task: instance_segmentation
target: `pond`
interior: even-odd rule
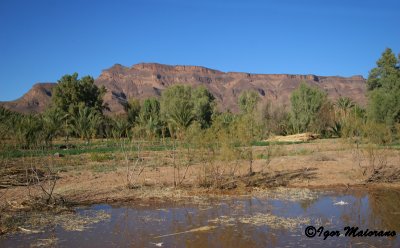
[[[77,209],[78,214],[90,218],[90,214],[101,213],[106,217],[92,223],[87,222],[84,228],[71,229],[59,224],[48,226],[38,233],[28,233],[10,234],[0,238],[0,247],[56,246],[61,247],[247,247],[400,247],[400,239],[398,234],[400,230],[400,192],[395,190],[359,190],[337,191],[279,188],[274,190],[256,192],[251,196],[223,197],[211,199],[207,198],[199,198],[189,203],[161,203],[145,204],[133,203],[122,205],[94,205],[90,207],[82,207]],[[366,236],[354,237],[360,230],[367,231],[391,231],[382,236]],[[358,227],[358,231],[346,236],[345,226]],[[307,230],[308,235],[317,234],[312,238],[306,236],[307,226],[313,226],[316,230]]]

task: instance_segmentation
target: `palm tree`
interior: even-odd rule
[[[43,122],[36,116],[30,115],[19,118],[19,120],[16,124],[16,134],[17,138],[20,142],[20,143],[24,144],[26,148],[28,148],[39,144],[41,140],[42,136],[43,126]]]
[[[181,137],[183,133],[186,129],[191,124],[194,119],[194,113],[193,115],[192,110],[189,106],[189,103],[185,102],[184,102],[180,105],[175,105],[167,117],[167,121],[170,125],[174,129],[176,130],[179,137]]]
[[[87,144],[93,136],[95,136],[97,129],[101,122],[101,117],[99,113],[95,110],[86,106],[79,106],[78,111],[74,114],[71,117],[71,122],[73,131],[82,139],[86,139]]]
[[[63,112],[58,109],[50,109],[42,117],[44,125],[44,137],[46,144],[47,144],[51,143],[54,138],[62,132],[64,121],[67,116]]]
[[[113,137],[113,138],[117,139],[128,136],[129,129],[131,128],[129,121],[125,118],[118,117],[113,119],[113,123],[111,133]]]
[[[148,115],[146,116],[145,114],[141,113],[139,116],[138,123],[141,128],[145,131],[148,137],[154,138],[159,133],[161,126],[160,120],[156,116]]]
[[[351,110],[355,105],[353,101],[348,97],[340,97],[337,101],[335,105],[339,112],[340,118],[342,121],[348,117],[349,110]]]
[[[90,119],[90,133],[92,138],[96,138],[99,128],[100,129],[103,122],[103,118],[101,114],[100,113],[96,111],[91,111],[93,112]]]
[[[342,131],[343,127],[348,119],[350,111],[356,107],[355,103],[348,97],[339,97],[334,105],[335,107],[335,115],[336,117],[334,121],[333,125],[330,126],[331,131],[335,136],[340,137],[342,136]]]
[[[12,125],[13,121],[14,121],[15,117],[12,112],[0,106],[0,139],[3,140],[4,140],[9,137],[13,137],[14,136],[13,132],[15,128],[15,125]]]

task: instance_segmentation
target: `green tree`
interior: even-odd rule
[[[247,114],[245,113],[250,113],[254,111],[260,99],[259,95],[256,91],[252,90],[246,90],[241,93],[239,97],[239,108],[242,113]]]
[[[138,119],[139,125],[143,128],[146,133],[148,137],[155,137],[161,133],[162,123],[160,117],[160,102],[155,98],[149,98],[144,100],[142,108]]]
[[[252,145],[255,140],[260,139],[261,136],[259,127],[260,127],[258,120],[256,119],[256,115],[255,111],[258,103],[260,99],[259,95],[256,91],[252,90],[248,90],[241,93],[238,100],[239,107],[242,114],[235,120],[234,125],[236,135],[238,140],[242,145],[241,154],[243,158],[249,161],[249,174],[253,174],[253,168],[254,154]]]
[[[16,137],[16,132],[18,124],[23,116],[19,113],[11,111],[0,106],[0,136],[1,140],[8,138],[12,139]]]
[[[81,79],[78,79],[78,75],[79,74],[75,73],[71,75],[65,75],[59,80],[57,86],[53,89],[52,103],[54,107],[59,109],[64,112],[74,111],[79,108],[79,105],[82,104],[97,111],[101,114],[105,107],[103,104],[103,97],[106,91],[105,87],[97,87],[94,83],[94,79],[89,76],[82,77]]]
[[[65,118],[68,116],[58,109],[54,108],[50,108],[44,113],[42,118],[43,120],[44,128],[43,132],[45,137],[44,137],[46,144],[47,144],[51,143],[53,139],[57,136],[62,134]]]
[[[202,128],[206,128],[210,126],[211,124],[213,111],[215,107],[214,96],[203,86],[201,86],[196,88],[192,91],[193,109],[194,118],[199,122]]]
[[[23,116],[19,118],[17,123],[15,123],[16,125],[16,132],[17,140],[19,140],[19,143],[24,145],[24,147],[29,148],[34,147],[40,144],[43,139],[43,123],[41,119],[37,116],[31,115],[26,115],[28,116]]]
[[[119,116],[117,116],[113,118],[111,122],[112,122],[111,135],[114,139],[119,139],[125,137],[129,137],[130,135],[131,126],[127,119],[123,117]]]
[[[85,140],[88,142],[96,135],[97,131],[101,124],[101,120],[102,120],[100,113],[95,110],[95,109],[85,106],[81,104],[81,105],[78,106],[78,110],[71,116],[71,122],[73,130],[80,138]]]
[[[149,98],[144,100],[142,109],[141,110],[141,114],[142,114],[144,119],[148,119],[152,118],[154,120],[159,119],[160,115],[160,103],[158,99],[154,98]]]
[[[173,106],[169,111],[169,114],[166,120],[169,125],[169,127],[170,131],[174,132],[175,131],[178,136],[182,136],[185,131],[190,125],[195,118],[194,117],[191,107],[192,107],[189,102],[182,102],[181,104]]]
[[[193,108],[193,104],[191,98],[191,87],[182,85],[173,85],[165,90],[162,94],[160,101],[160,113],[162,118],[167,124],[171,135],[179,135],[179,132],[182,132],[189,126],[193,119],[193,115],[192,112]],[[175,132],[178,131],[178,133]]]
[[[161,117],[168,125],[170,132],[177,131],[181,133],[195,120],[199,122],[204,127],[210,126],[211,121],[212,111],[214,104],[214,97],[204,88],[193,89],[189,86],[181,85],[175,85],[166,89],[161,96],[160,105],[160,113]]]
[[[335,106],[337,109],[339,113],[339,114],[342,118],[346,118],[348,115],[350,111],[355,105],[353,101],[348,97],[339,97],[341,98],[337,99]]]
[[[293,128],[294,132],[300,133],[301,132],[310,131],[312,125],[315,124],[318,116],[318,114],[321,108],[327,100],[327,94],[315,87],[310,86],[303,82],[296,90],[292,92],[291,98],[291,121]]]
[[[395,55],[390,48],[386,48],[381,57],[376,63],[377,67],[373,68],[369,73],[367,81],[368,90],[372,91],[376,89],[383,88],[387,90],[398,89],[400,88],[399,78],[400,76],[399,66],[400,60],[400,55],[398,60]]]
[[[387,48],[383,53],[381,57],[377,62],[377,67],[371,70],[368,77],[367,84],[369,92],[368,93],[369,100],[367,113],[368,115],[368,119],[379,123],[385,123],[388,125],[393,127],[395,124],[400,122],[400,66],[399,68],[400,60],[400,54],[397,59],[391,49]]]
[[[368,116],[369,120],[381,123],[385,123],[390,126],[394,126],[395,124],[400,122],[400,91],[388,92],[382,89],[377,89],[369,93]]]
[[[259,122],[255,119],[255,115],[253,113],[249,114],[241,115],[239,118],[235,119],[234,125],[233,125],[236,136],[242,147],[241,150],[241,157],[249,162],[249,174],[253,174],[253,165],[254,157],[253,142],[260,139],[262,136],[262,127]]]
[[[139,100],[135,99],[132,99],[128,101],[124,107],[127,114],[127,118],[128,122],[132,127],[137,120],[139,116],[141,110],[141,106]]]
[[[335,136],[340,137],[342,136],[342,130],[345,125],[349,124],[351,124],[346,122],[352,122],[352,120],[355,115],[355,113],[351,116],[349,115],[356,112],[355,108],[356,106],[354,102],[348,97],[340,97],[340,99],[339,97],[334,105],[335,113],[335,117],[330,128],[331,133]]]

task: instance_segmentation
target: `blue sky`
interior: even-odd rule
[[[35,82],[56,82],[62,75],[78,72],[80,76],[89,75],[96,77],[105,69],[117,63],[129,66],[142,62],[155,62],[169,64],[200,65],[224,71],[239,71],[257,73],[279,73],[351,76],[356,75],[366,76],[386,47],[392,48],[397,55],[400,51],[400,0],[363,1],[355,0],[281,0],[273,1],[261,0],[231,1],[215,0],[134,0],[130,1],[60,0],[0,0],[0,101],[16,99],[24,94]]]

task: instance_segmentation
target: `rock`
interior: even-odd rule
[[[56,157],[61,158],[59,157],[64,157],[64,155],[60,153],[54,153],[54,155],[52,156]]]
[[[145,179],[144,180],[144,184],[142,185],[147,186],[154,186],[155,184],[155,182],[151,179],[147,178]]]

